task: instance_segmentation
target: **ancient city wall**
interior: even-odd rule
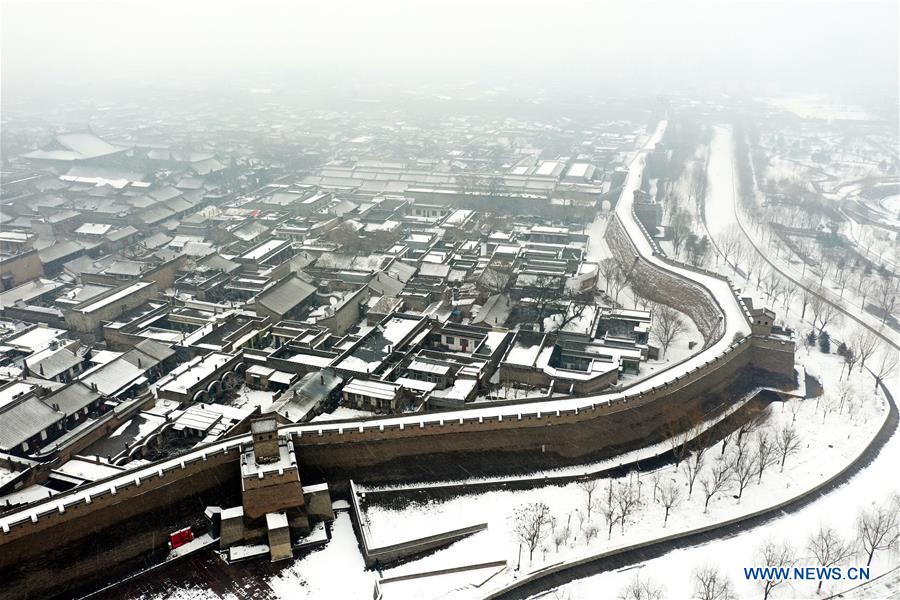
[[[721,353],[687,372],[676,366],[667,382],[639,393],[622,388],[620,394],[607,394],[572,402],[572,409],[547,411],[537,410],[533,401],[518,414],[512,402],[493,415],[461,417],[458,412],[426,413],[405,419],[402,425],[391,419],[323,423],[321,427],[298,425],[283,427],[282,432],[293,435],[304,479],[321,478],[337,483],[351,478],[372,481],[412,477],[426,478],[451,474],[454,467],[468,472],[509,470],[558,466],[607,456],[661,439],[668,424],[699,418],[725,406],[729,400],[752,386],[755,368],[782,372],[793,356],[775,340],[753,336],[734,341]],[[49,539],[53,546],[76,546],[84,539],[154,511],[158,511],[227,482],[237,490],[239,449],[250,438],[245,435],[197,449],[187,456],[142,469],[140,477],[121,476],[60,495],[6,516],[0,534],[0,570],[10,570],[18,598],[42,593],[33,586],[50,585],[54,578],[36,576],[46,558]],[[606,233],[614,252],[640,270],[638,275],[654,282],[647,295],[659,294],[659,300],[684,311],[711,335],[719,329],[721,309],[706,289],[639,258],[616,218]],[[165,547],[165,537],[142,536],[142,541],[96,557],[91,565],[79,561],[54,576],[60,585],[127,560],[132,554]],[[45,572],[53,573],[61,567],[50,565]]]
[[[168,533],[187,521],[202,517],[203,506],[224,501],[220,489],[238,489],[237,452],[232,452],[165,472],[162,476],[143,480],[139,486],[134,485],[110,491],[88,504],[74,504],[64,511],[44,514],[26,530],[20,527],[10,530],[11,541],[4,539],[0,548],[0,573],[4,574],[5,585],[0,592],[0,600],[14,600],[49,597],[59,594],[69,596],[74,589],[110,575],[112,571],[151,553],[165,552]]]
[[[366,480],[378,479],[378,466],[386,466],[385,479],[415,473],[425,460],[433,471],[443,456],[455,463],[464,460],[464,455],[487,453],[512,456],[523,467],[557,466],[615,454],[625,448],[660,438],[666,425],[684,416],[704,414],[721,402],[728,386],[736,383],[750,385],[751,340],[746,339],[734,345],[728,353],[706,365],[636,397],[611,402],[603,401],[581,409],[523,412],[512,417],[495,416],[455,419],[451,411],[442,419],[424,422],[420,425],[362,426],[356,424],[295,434],[294,441],[305,471],[314,471],[326,476],[348,477],[355,469],[367,468]],[[498,460],[494,471],[509,468],[509,461]]]
[[[90,493],[76,491],[59,495],[37,505],[23,519],[0,531],[0,543],[4,551],[0,553],[0,568],[5,567],[13,556],[8,553],[6,544],[27,536],[53,529],[52,539],[62,544],[79,536],[78,526],[69,526],[82,518],[88,518],[93,530],[103,526],[103,519],[96,521],[98,514],[114,512],[120,517],[137,514],[151,509],[158,504],[152,498],[165,497],[169,502],[175,498],[188,495],[201,483],[194,477],[224,464],[233,465],[236,477],[239,443],[205,452],[201,451],[181,460],[169,461],[150,475],[136,476],[123,484],[120,476],[113,476],[120,485],[100,483],[93,485]],[[56,525],[66,524],[65,528]]]
[[[720,333],[720,323],[722,312],[716,301],[708,291],[696,284],[659,268],[640,258],[617,217],[611,219],[606,231],[606,241],[615,258],[628,274],[630,283],[642,297],[669,306],[687,314],[697,326],[704,338],[706,344],[711,343]],[[655,242],[648,236],[652,246],[656,248]],[[678,267],[685,268],[679,262]]]
[[[352,476],[364,479],[414,474],[426,460],[430,465],[453,464],[479,454],[525,457],[532,466],[566,464],[611,454],[628,447],[663,437],[665,424],[688,414],[702,415],[728,401],[726,388],[735,380],[748,380],[753,346],[748,338],[732,346],[729,352],[710,363],[649,392],[615,402],[600,402],[581,409],[546,412],[525,412],[512,418],[455,419],[450,411],[445,418],[413,427],[384,427],[376,421],[360,425],[293,434],[304,473],[314,473],[328,478]],[[238,466],[240,445],[249,441],[246,436],[217,444],[179,460],[164,462],[157,471],[118,486],[101,484],[73,494],[64,494],[39,504],[27,518],[0,532],[0,571],[9,571],[11,580],[24,582],[10,598],[45,595],[44,585],[58,590],[146,552],[163,550],[166,542],[164,535],[140,534],[140,539],[123,543],[115,549],[59,566],[47,557],[48,543],[54,548],[78,546],[83,539],[179,502],[222,484],[238,490]],[[512,464],[500,458],[500,468]]]
[[[421,423],[411,426],[381,424],[375,419],[350,424],[330,423],[319,428],[292,426],[281,428],[285,433],[292,433],[304,472],[311,468],[325,473],[370,467],[404,457],[418,458],[446,452],[491,450],[536,451],[548,455],[548,461],[578,459],[615,446],[639,440],[673,417],[700,407],[704,399],[716,394],[728,384],[744,377],[752,355],[751,337],[731,345],[725,354],[646,392],[614,401],[604,400],[571,410],[522,412],[513,416],[458,418],[453,411],[423,414]],[[0,531],[0,544],[53,527],[141,496],[159,488],[188,480],[198,472],[225,462],[237,464],[241,444],[250,442],[247,435],[201,448],[182,459],[163,461],[156,472],[151,466],[142,472],[151,473],[112,487],[99,482],[84,490],[62,494],[23,511]]]

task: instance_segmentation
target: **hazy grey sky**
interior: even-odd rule
[[[478,1],[413,1],[392,0],[303,2],[153,1],[46,2],[2,0],[2,75],[4,85],[48,81],[71,81],[123,78],[240,77],[262,73],[277,81],[280,74],[301,71],[388,81],[511,78],[521,82],[562,83],[582,82],[587,88],[640,84],[652,91],[696,85],[724,90],[863,91],[896,94],[898,71],[898,2],[670,2]]]

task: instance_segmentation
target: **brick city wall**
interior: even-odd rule
[[[526,412],[510,417],[455,418],[450,411],[444,420],[412,426],[367,427],[361,433],[358,426],[349,425],[344,429],[305,432],[293,438],[305,473],[315,473],[321,476],[347,478],[357,469],[366,469],[352,476],[372,481],[382,476],[386,479],[408,476],[422,469],[426,460],[430,465],[439,464],[445,458],[454,463],[466,463],[465,457],[483,453],[516,455],[520,462],[527,455],[529,467],[553,466],[578,462],[615,453],[624,448],[660,438],[666,425],[687,415],[705,413],[709,407],[719,403],[728,386],[735,382],[751,385],[751,341],[747,339],[733,346],[732,350],[707,366],[627,401],[602,402],[581,410]],[[497,471],[509,466],[506,461],[498,460]],[[383,474],[377,467],[385,467]]]
[[[653,301],[670,306],[687,314],[697,326],[707,343],[711,343],[716,336],[722,312],[709,292],[700,286],[659,268],[639,257],[631,241],[624,231],[618,218],[612,218],[606,232],[606,240],[611,251],[616,259],[629,275],[629,280],[641,296]],[[685,267],[679,263],[679,267]]]
[[[168,533],[185,523],[202,516],[204,505],[221,503],[221,489],[238,489],[237,452],[189,465],[184,469],[165,473],[163,477],[143,481],[141,486],[124,488],[82,507],[39,519],[28,535],[0,543],[0,573],[4,573],[4,584],[0,591],[0,600],[20,600],[72,595],[76,588],[100,581],[125,565],[151,554],[165,552]]]

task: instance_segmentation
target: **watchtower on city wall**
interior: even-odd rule
[[[249,521],[260,519],[271,513],[287,512],[291,525],[305,531],[309,531],[309,522],[304,510],[304,495],[300,478],[298,462],[293,443],[289,436],[279,434],[274,416],[255,420],[251,425],[252,446],[242,452],[240,461],[241,479],[241,491],[243,514]]]

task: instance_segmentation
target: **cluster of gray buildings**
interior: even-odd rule
[[[219,141],[227,151],[164,143],[152,132],[126,132],[108,139],[89,130],[56,134],[12,160],[3,171],[0,250],[0,509],[105,477],[118,470],[249,429],[251,421],[262,413],[284,423],[367,414],[451,409],[471,403],[588,394],[616,385],[620,375],[640,372],[640,362],[655,354],[649,342],[650,313],[596,305],[599,265],[587,259],[586,224],[615,197],[624,175],[618,159],[635,137],[621,122],[589,133],[580,155],[546,159],[538,146],[547,130],[509,123],[483,135],[499,144],[485,150],[470,140],[439,158],[398,161],[377,155],[377,137],[311,141],[307,165],[252,159],[247,146],[226,133]]]

